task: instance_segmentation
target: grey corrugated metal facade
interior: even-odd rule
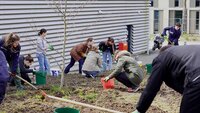
[[[128,33],[127,30],[127,25],[132,26],[131,37],[130,41],[131,47],[131,52],[134,53],[143,52],[147,50],[147,43],[149,35],[149,10],[148,8],[149,4],[148,0],[67,0],[67,9],[68,15],[67,19],[68,25],[67,31],[68,37],[66,45],[66,58],[68,63],[70,58],[69,53],[70,49],[75,45],[86,40],[89,37],[93,37],[96,44],[107,39],[107,37],[113,37],[118,44],[118,40],[125,39]],[[35,57],[35,42],[37,35],[38,30],[45,27],[48,31],[47,39],[50,44],[53,45],[56,51],[50,51],[47,53],[51,63],[51,66],[57,66],[56,62],[61,63],[61,56],[57,53],[62,51],[63,39],[64,25],[62,20],[51,4],[53,1],[43,0],[0,0],[0,36],[4,35],[10,32],[17,32],[21,37],[22,54],[26,54],[31,53]]]

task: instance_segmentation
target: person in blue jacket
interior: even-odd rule
[[[19,56],[21,48],[20,43],[19,45],[20,39],[20,37],[15,33],[9,33],[7,36],[3,37],[0,41],[0,52],[1,50],[4,54],[6,58],[7,62],[9,65],[9,69],[11,77],[11,81],[13,80],[15,85],[17,86],[17,89],[23,89],[23,85],[22,87],[21,83],[19,79],[17,79],[15,75],[20,74],[19,71],[18,67],[19,61]]]
[[[180,27],[181,29],[181,24],[180,23],[176,23],[176,25],[171,27],[168,27],[164,28],[163,33],[162,32],[161,36],[166,36],[167,35],[166,32],[168,31],[169,32],[168,45],[179,45],[178,41],[181,35],[181,31]]]
[[[0,104],[1,104],[5,96],[6,88],[7,86],[7,82],[9,77],[7,64],[5,56],[3,52],[1,50],[0,52]]]

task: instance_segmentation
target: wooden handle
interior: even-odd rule
[[[15,76],[20,79],[35,89],[38,90],[38,88],[30,83],[24,79],[17,75]]]
[[[74,101],[73,100],[69,100],[57,97],[53,96],[47,95],[47,97],[61,101],[62,101],[74,104],[87,107],[100,110],[105,111],[112,113],[124,113],[122,112],[117,111],[104,108],[96,106],[95,106],[88,104],[83,103]]]

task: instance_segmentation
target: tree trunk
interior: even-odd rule
[[[65,73],[64,75],[65,63],[65,52],[67,37],[67,30],[66,32],[67,28],[67,0],[65,0],[65,7],[63,16],[64,28],[64,37],[63,50],[63,60],[62,64],[63,62],[62,68],[61,81],[60,87],[61,89],[64,85],[64,77]]]

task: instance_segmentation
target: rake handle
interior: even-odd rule
[[[121,112],[113,110],[100,107],[92,105],[79,102],[71,100],[61,98],[49,95],[47,95],[48,98],[55,99],[57,100],[66,102],[78,105],[87,107],[100,110],[102,111],[106,111],[112,113],[124,113],[122,112]]]
[[[38,90],[38,88],[30,83],[28,81],[17,75],[16,76],[16,77],[23,81],[35,89]]]

